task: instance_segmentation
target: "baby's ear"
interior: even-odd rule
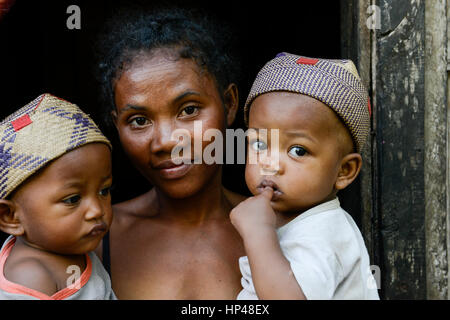
[[[0,230],[11,235],[20,236],[24,234],[24,229],[17,216],[17,212],[16,208],[17,208],[14,202],[10,200],[5,200],[1,199],[0,202]]]
[[[349,185],[355,180],[359,173],[362,165],[362,156],[358,153],[350,153],[343,157],[341,161],[341,165],[335,185],[336,190],[341,190],[345,188]]]

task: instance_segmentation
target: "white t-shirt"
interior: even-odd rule
[[[335,199],[319,205],[308,210],[277,230],[280,246],[284,255],[290,263],[292,271],[306,298],[310,300],[321,299],[364,299],[375,300],[379,299],[374,278],[370,269],[369,257],[361,234],[356,224],[350,215],[340,207],[339,199]],[[239,264],[242,275],[241,283],[243,288],[236,299],[240,300],[258,299],[253,284],[247,256],[239,258]]]

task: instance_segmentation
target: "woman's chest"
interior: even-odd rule
[[[147,230],[146,235],[131,234],[126,241],[112,241],[111,262],[112,281],[114,289],[119,298],[130,299],[234,299],[240,290],[240,274],[238,262],[239,257],[245,255],[240,238],[233,232],[228,233],[224,230],[213,232],[202,230],[179,232],[179,230],[173,230],[169,233],[158,230]]]

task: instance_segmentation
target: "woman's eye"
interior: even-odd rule
[[[81,197],[80,195],[76,195],[72,196],[61,201],[64,203],[68,205],[72,205],[76,204],[80,201]]]
[[[192,106],[188,106],[182,110],[180,114],[182,116],[190,116],[196,113],[197,111],[198,113],[198,107]]]
[[[104,196],[108,196],[110,193],[111,187],[108,187],[104,188],[100,191],[100,195]]]
[[[252,148],[256,151],[266,150],[267,148],[267,146],[265,142],[257,140],[257,141],[252,142],[251,144]]]
[[[307,152],[303,147],[297,146],[291,147],[288,153],[292,156],[295,157],[299,157],[304,156]]]
[[[136,127],[148,125],[149,122],[148,121],[145,117],[136,117],[132,119],[131,118],[130,123],[131,125]]]

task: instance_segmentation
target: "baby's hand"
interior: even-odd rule
[[[249,198],[242,202],[231,211],[230,216],[231,222],[237,230],[243,239],[244,238],[253,234],[262,233],[266,230],[273,230],[276,226],[276,215],[272,208],[270,203],[273,193],[273,189],[269,187],[266,187],[261,194]]]

